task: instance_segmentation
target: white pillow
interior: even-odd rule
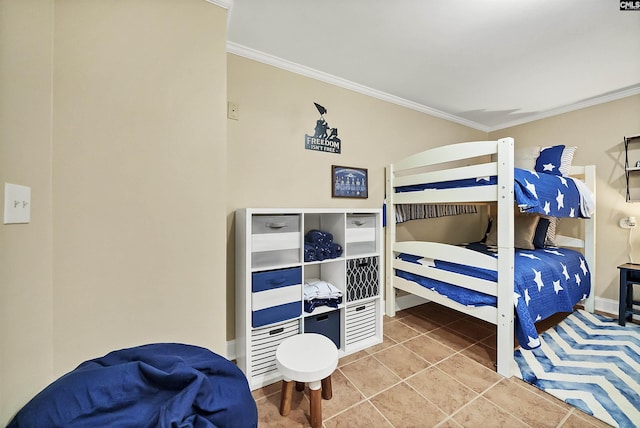
[[[514,152],[514,167],[522,169],[531,170],[535,169],[536,160],[539,155],[541,149],[540,146],[532,146],[530,147],[516,148]]]
[[[538,158],[541,148],[540,146],[532,146],[530,147],[516,148],[514,151],[514,167],[527,170],[535,170],[536,159]],[[493,154],[492,157],[493,162],[497,161],[497,155]]]

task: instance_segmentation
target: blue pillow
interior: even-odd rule
[[[535,169],[538,172],[546,173],[554,175],[563,175],[560,171],[561,161],[565,145],[557,145],[550,147],[541,150],[536,162]]]
[[[550,224],[550,220],[545,218],[541,217],[538,222],[534,236],[533,243],[535,248],[545,248],[545,243],[548,229]]]

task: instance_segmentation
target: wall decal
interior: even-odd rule
[[[316,108],[320,114],[320,118],[316,122],[314,134],[312,135],[305,134],[305,149],[331,153],[341,154],[341,141],[338,137],[338,129],[330,127],[324,116],[327,112],[326,108],[314,102]]]

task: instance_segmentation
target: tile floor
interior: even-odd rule
[[[384,341],[379,345],[342,358],[332,376],[333,399],[322,401],[323,426],[327,428],[340,427],[484,427],[608,427],[608,425],[580,411],[516,378],[506,379],[497,374],[493,367],[495,359],[495,326],[432,303],[416,307],[398,312],[395,318],[384,317]],[[286,418],[279,415],[280,389],[281,383],[277,383],[254,391],[259,415],[259,427],[309,427],[309,403],[308,388],[304,392],[294,392],[291,414]]]

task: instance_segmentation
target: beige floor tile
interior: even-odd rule
[[[480,397],[466,406],[452,417],[455,421],[464,427],[475,428],[525,428],[527,425],[513,416],[499,408],[499,407],[482,397]]]
[[[449,418],[437,425],[437,428],[463,428],[461,427],[463,426],[456,422],[453,418]]]
[[[323,416],[325,419],[333,416],[339,413],[361,401],[365,398],[349,380],[344,375],[340,370],[336,370],[331,377],[333,395],[330,400],[322,400],[322,408]],[[308,387],[306,392],[308,395]]]
[[[414,374],[430,366],[431,364],[401,344],[398,344],[375,354],[375,358],[381,362],[395,373],[401,378],[405,378]]]
[[[446,325],[456,321],[464,317],[464,315],[458,312],[445,307],[434,304],[433,305],[424,310],[414,312],[414,313],[441,324]]]
[[[402,380],[395,374],[372,356],[370,356],[347,365],[340,368],[340,370],[354,386],[363,393],[366,397],[370,397],[391,386]]]
[[[384,349],[385,349],[396,344],[397,342],[391,338],[386,334],[384,334],[383,337],[383,342],[381,343],[365,349],[365,352],[367,352],[367,354],[372,354]]]
[[[447,325],[447,328],[454,330],[466,336],[476,340],[482,340],[496,333],[496,326],[479,319],[469,318],[462,318]]]
[[[563,428],[610,428],[610,425],[577,409],[573,409],[570,415],[564,422],[560,427]]]
[[[421,333],[403,323],[399,320],[395,320],[384,324],[384,335],[387,336],[396,342],[402,342],[417,336]]]
[[[365,401],[334,417],[324,420],[324,426],[327,428],[378,428],[393,427],[369,401]]]
[[[363,358],[371,354],[366,350],[363,350],[343,357],[339,359],[338,363],[338,367],[340,367],[353,362],[361,358]]]
[[[375,407],[396,427],[408,428],[415,427],[424,428],[434,426],[446,418],[446,415],[433,404],[428,401],[405,383],[401,383],[369,399]]]
[[[279,412],[280,397],[280,393],[274,394],[256,401],[258,412],[258,426],[261,428],[283,428],[306,427],[310,427],[309,414],[309,402],[303,393],[294,391],[291,409],[289,416],[281,416]]]
[[[556,427],[560,423],[570,410],[559,406],[535,393],[518,384],[519,380],[504,379],[484,393],[484,396],[494,404],[514,415],[526,423],[536,427]]]
[[[456,354],[442,361],[435,366],[440,369],[468,387],[476,392],[481,393],[495,384],[504,378],[496,372],[484,366],[461,354]]]
[[[426,318],[415,315],[410,314],[405,317],[399,320],[399,321],[416,330],[421,333],[428,332],[440,327],[442,325]]]
[[[426,360],[433,364],[451,356],[455,351],[437,340],[427,335],[422,335],[404,342],[403,345]]]
[[[411,386],[430,401],[439,407],[442,411],[448,415],[452,414],[473,399],[479,395],[453,378],[435,367],[431,367],[409,378],[405,382]]]
[[[465,336],[460,333],[450,329],[446,327],[443,327],[426,333],[426,335],[435,339],[448,346],[456,351],[459,351],[468,347],[474,344],[476,341]]]
[[[490,346],[483,342],[479,342],[461,351],[461,355],[462,354],[470,358],[488,368],[495,371],[496,370],[497,354],[496,349]]]
[[[266,386],[252,391],[252,394],[255,400],[258,400],[262,398],[279,392],[281,388],[281,382],[277,382]]]

